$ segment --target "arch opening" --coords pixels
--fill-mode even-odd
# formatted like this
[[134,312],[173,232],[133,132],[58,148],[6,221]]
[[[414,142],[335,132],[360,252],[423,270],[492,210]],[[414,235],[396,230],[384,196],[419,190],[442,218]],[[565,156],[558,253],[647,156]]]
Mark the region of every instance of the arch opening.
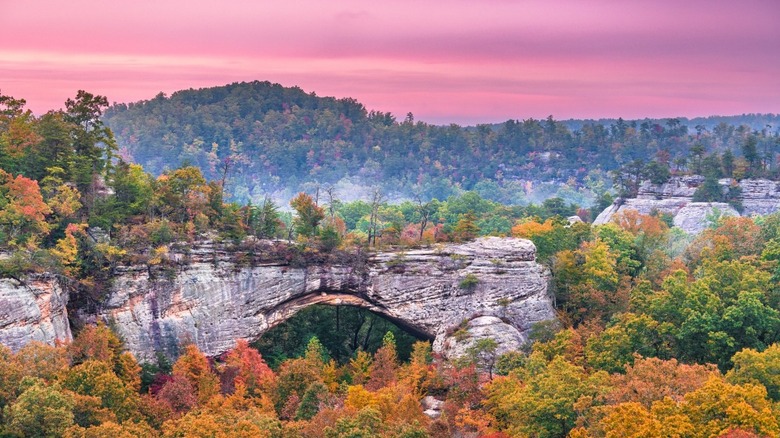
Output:
[[302,356],[310,339],[315,336],[320,340],[330,356],[339,364],[346,364],[360,349],[373,354],[381,345],[385,333],[392,332],[395,338],[399,360],[407,361],[415,341],[432,341],[431,337],[389,317],[357,303],[338,301],[338,305],[331,301],[321,301],[296,310],[294,314],[279,322],[260,336],[252,345],[259,350],[268,364],[274,369],[286,359]]

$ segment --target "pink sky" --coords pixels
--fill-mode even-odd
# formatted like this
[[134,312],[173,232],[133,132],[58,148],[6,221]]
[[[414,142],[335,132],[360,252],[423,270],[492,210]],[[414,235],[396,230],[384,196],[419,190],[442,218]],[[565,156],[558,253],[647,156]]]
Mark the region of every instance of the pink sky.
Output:
[[470,124],[553,115],[556,119],[616,117],[632,118],[780,112],[780,0],[677,0],[655,1],[621,0],[556,1],[466,0],[400,0],[392,2],[292,0],[281,2],[243,0],[227,2],[187,0],[90,1],[86,0],[0,0],[0,92],[28,100],[28,107],[39,113],[57,107],[80,88],[107,96],[111,102],[131,102],[182,89],[221,85],[236,81],[269,80],[325,96],[354,97],[371,109],[392,112],[400,119],[412,111],[418,121]]

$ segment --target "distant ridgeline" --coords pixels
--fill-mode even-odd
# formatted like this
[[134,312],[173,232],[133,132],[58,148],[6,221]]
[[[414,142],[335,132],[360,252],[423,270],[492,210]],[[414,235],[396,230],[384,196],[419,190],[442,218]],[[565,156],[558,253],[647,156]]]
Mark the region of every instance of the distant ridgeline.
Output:
[[[508,204],[526,204],[531,183],[552,182],[575,193],[584,186],[590,194],[609,184],[608,172],[636,160],[655,157],[662,161],[682,165],[696,147],[705,152],[738,151],[752,137],[760,153],[777,154],[779,115],[749,115],[688,120],[681,119],[625,121],[621,119],[600,121],[511,120],[501,124],[466,127],[455,125],[437,126],[415,121],[411,112],[400,122],[390,113],[368,111],[357,100],[315,96],[298,88],[257,81],[204,89],[179,91],[168,97],[161,93],[151,100],[111,106],[102,119],[114,132],[122,154],[156,175],[186,163],[199,166],[209,179],[224,180],[237,201],[244,201],[272,193],[283,198],[314,185],[336,185],[340,192],[359,195],[368,187],[380,184],[391,197],[417,194],[425,198],[442,199],[465,190],[474,190],[487,199]],[[555,196],[556,187],[543,197]]]

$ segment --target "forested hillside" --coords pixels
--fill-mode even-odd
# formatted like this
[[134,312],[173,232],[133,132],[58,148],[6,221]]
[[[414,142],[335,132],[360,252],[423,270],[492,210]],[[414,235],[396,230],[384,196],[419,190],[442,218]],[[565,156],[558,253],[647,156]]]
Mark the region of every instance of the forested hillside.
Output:
[[[509,120],[499,125],[483,125],[467,128],[456,125],[437,126],[415,121],[411,113],[401,120],[388,113],[369,111],[354,99],[322,98],[295,88],[258,81],[197,90],[186,90],[131,104],[116,104],[107,110],[102,120],[115,132],[121,155],[156,175],[188,163],[199,167],[208,179],[227,180],[227,188],[239,201],[258,200],[270,193],[285,201],[299,191],[318,185],[338,185],[345,196],[366,195],[366,187],[382,186],[390,196],[433,198],[442,199],[465,190],[474,190],[486,199],[511,204],[538,202],[557,194],[570,202],[590,203],[609,182],[609,172],[638,159],[655,159],[677,170],[687,169],[692,149],[706,153],[731,151],[739,157],[743,145],[753,137],[758,152],[774,167],[780,146],[777,141],[778,117],[757,115],[689,121],[684,119],[588,122],[546,120]],[[755,129],[742,122],[762,125]]]
[[[508,206],[480,197],[481,181],[473,182],[474,191],[427,202],[422,198],[393,205],[377,189],[369,201],[342,202],[335,191],[300,193],[289,203],[293,213],[283,213],[270,200],[250,206],[224,200],[225,171],[239,182],[254,175],[239,146],[224,156],[200,155],[213,179],[209,181],[197,166],[174,166],[157,177],[115,155],[124,145],[100,119],[108,99],[81,90],[62,110],[34,116],[20,99],[0,95],[0,277],[19,285],[36,272],[54,275],[71,289],[69,302],[76,339],[67,345],[51,346],[31,342],[15,353],[0,345],[0,433],[5,436],[330,437],[442,437],[459,436],[618,437],[629,436],[736,437],[780,437],[780,346],[780,212],[759,218],[710,216],[707,229],[695,237],[671,227],[667,216],[625,211],[603,226],[565,218],[576,213],[587,220],[590,212],[554,197],[537,206]],[[534,326],[527,348],[498,356],[495,341],[482,338],[456,360],[446,361],[399,332],[359,312],[342,315],[340,330],[328,328],[333,318],[311,315],[307,324],[289,324],[256,343],[267,359],[242,340],[224,356],[208,358],[184,338],[180,358],[139,364],[106,325],[87,324],[77,316],[100,306],[119,266],[140,266],[164,280],[178,269],[171,248],[185,248],[206,239],[289,264],[326,263],[390,246],[401,251],[423,245],[469,241],[478,235],[511,235],[534,241],[538,262],[548,266],[559,319]],[[613,131],[602,128],[605,141],[567,156],[553,154],[585,138],[554,121],[509,123],[497,131],[394,122],[387,116],[357,114],[354,125],[346,114],[363,107],[351,101],[320,100],[293,89],[303,105],[326,101],[332,107],[270,111],[266,117],[305,122],[330,114],[365,144],[354,148],[353,162],[376,152],[405,150],[394,135],[408,131],[417,148],[450,164],[432,167],[449,187],[470,178],[458,166],[483,167],[476,154],[488,149],[495,156],[536,157],[535,149],[522,142],[500,148],[500,138],[516,127],[518,134],[533,127],[550,155],[527,169],[535,175],[588,175],[584,170],[550,164],[611,157],[614,165],[631,158],[616,176],[668,178],[670,171],[702,171],[708,178],[777,175],[776,136],[727,126],[721,130],[690,135],[673,122],[644,133],[627,125],[620,143]],[[334,154],[313,128],[309,137],[297,133],[275,143],[278,160],[286,147],[319,148],[324,166]],[[653,162],[638,161],[628,145],[657,156]],[[395,149],[371,140],[381,131]],[[491,148],[475,148],[479,137],[490,138]],[[460,287],[467,290],[479,278],[466,276]],[[417,173],[428,169],[405,155]],[[272,252],[258,243],[276,237]],[[293,169],[318,169],[306,160]],[[462,156],[446,148],[460,143]],[[449,131],[449,139],[430,140]],[[278,167],[279,185],[286,168]],[[285,90],[259,83],[261,89]],[[312,119],[295,115],[308,111]]]

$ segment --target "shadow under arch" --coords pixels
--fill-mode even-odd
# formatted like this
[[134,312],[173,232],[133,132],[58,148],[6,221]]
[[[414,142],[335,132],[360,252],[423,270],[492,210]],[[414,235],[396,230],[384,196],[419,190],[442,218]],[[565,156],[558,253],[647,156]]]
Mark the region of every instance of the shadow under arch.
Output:
[[312,305],[349,306],[366,309],[386,319],[422,340],[433,341],[436,334],[429,333],[418,326],[412,321],[408,321],[395,316],[382,306],[372,303],[358,295],[340,292],[335,293],[321,292],[314,293],[294,298],[275,307],[270,311],[266,313],[266,321],[267,327],[265,331],[272,329],[280,324],[293,317],[300,311]]
[[319,292],[295,298],[285,302],[266,314],[267,327],[252,343],[263,355],[272,367],[278,366],[281,361],[302,355],[310,338],[315,335],[328,351],[329,355],[339,363],[344,364],[360,349],[372,353],[379,347],[386,332],[391,331],[395,336],[399,360],[406,360],[411,352],[412,346],[416,341],[433,341],[434,336],[420,329],[410,322],[393,316],[385,309],[359,296],[348,293],[327,293]]

